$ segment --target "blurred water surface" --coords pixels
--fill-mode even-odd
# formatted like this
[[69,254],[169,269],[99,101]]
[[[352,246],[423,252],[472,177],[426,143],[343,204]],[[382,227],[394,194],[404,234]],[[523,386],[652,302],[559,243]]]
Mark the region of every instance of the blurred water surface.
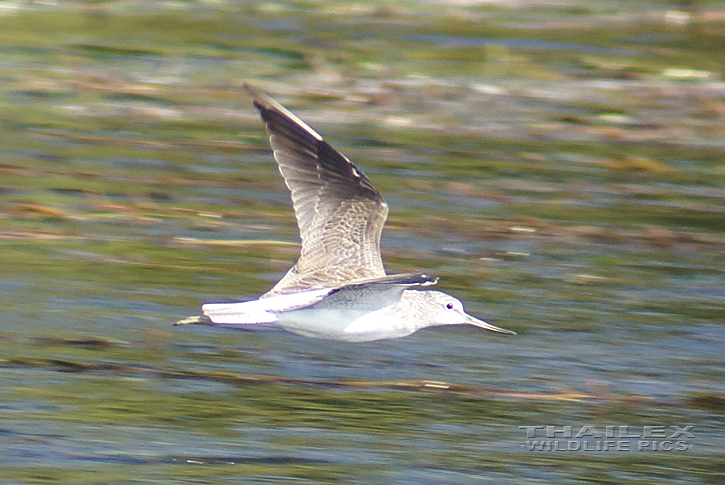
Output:
[[[205,483],[246,482],[450,484],[489,483],[720,483],[724,465],[725,221],[725,93],[723,53],[725,14],[719,2],[539,2],[356,2],[176,2],[4,3],[0,12],[0,154],[0,469],[4,483]],[[386,198],[392,210],[382,240],[388,272],[425,271],[441,276],[441,288],[460,297],[472,314],[520,333],[511,339],[470,328],[430,328],[400,340],[353,344],[307,339],[274,329],[250,331],[170,327],[208,299],[253,298],[270,287],[295,260],[297,235],[287,193],[272,160],[261,121],[240,85],[251,80],[287,105],[360,166]],[[631,439],[631,450],[529,451],[526,426],[627,427],[636,435],[646,426],[691,427],[683,449],[668,449],[667,438]],[[638,449],[639,440],[664,447]],[[575,442],[602,443],[592,435]]]

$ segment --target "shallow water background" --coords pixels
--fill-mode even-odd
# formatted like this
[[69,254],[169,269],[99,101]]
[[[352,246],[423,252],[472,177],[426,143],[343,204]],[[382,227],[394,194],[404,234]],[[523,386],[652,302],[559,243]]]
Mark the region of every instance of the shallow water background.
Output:
[[[389,483],[394,484],[565,483],[720,483],[725,472],[725,167],[725,14],[721,2],[541,1],[523,2],[98,2],[1,3],[0,7],[0,472],[3,483]],[[382,246],[388,272],[424,271],[441,276],[440,288],[461,298],[471,313],[520,334],[509,338],[469,328],[430,328],[400,340],[353,344],[314,340],[271,329],[252,331],[170,326],[209,299],[255,298],[280,278],[296,257],[296,228],[283,182],[276,171],[259,116],[240,86],[251,80],[293,110],[362,168],[391,205]],[[683,449],[671,449],[668,438],[632,438],[630,451],[606,449],[596,434],[561,442],[587,444],[592,451],[529,451],[525,426],[571,426],[574,434],[587,424],[602,434],[608,425],[642,434],[644,426],[692,426]],[[637,450],[640,440],[660,446]]]

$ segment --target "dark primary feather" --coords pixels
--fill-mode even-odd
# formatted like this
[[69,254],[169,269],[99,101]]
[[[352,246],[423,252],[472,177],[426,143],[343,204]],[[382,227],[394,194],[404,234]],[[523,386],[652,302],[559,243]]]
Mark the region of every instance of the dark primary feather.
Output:
[[254,87],[245,84],[245,89],[251,94],[265,124],[279,169],[291,194],[302,242],[301,254],[296,264],[266,296],[322,287],[331,287],[355,281],[385,276],[379,246],[381,233],[388,213],[387,204],[366,176],[348,159],[334,149],[306,124],[278,103]]
[[340,308],[347,310],[368,310],[381,307],[398,302],[403,291],[410,288],[434,285],[439,281],[437,277],[414,273],[407,273],[383,277],[359,283],[349,284],[332,290],[317,302],[307,307],[307,309]]

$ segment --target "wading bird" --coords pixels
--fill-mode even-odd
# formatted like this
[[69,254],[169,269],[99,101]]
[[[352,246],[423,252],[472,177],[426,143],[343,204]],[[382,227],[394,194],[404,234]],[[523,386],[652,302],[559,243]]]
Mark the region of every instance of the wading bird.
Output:
[[290,192],[302,242],[299,260],[274,287],[256,300],[225,303],[208,302],[201,306],[202,315],[181,320],[176,324],[201,324],[230,327],[248,327],[258,324],[273,324],[303,336],[356,342],[402,337],[429,326],[466,324],[502,334],[516,334],[468,315],[459,299],[430,288],[437,283],[437,278],[424,274],[386,275],[380,252],[380,237],[388,212],[388,205],[363,172],[347,158],[334,149],[315,131],[280,104],[253,86],[244,84],[266,126],[276,162]]

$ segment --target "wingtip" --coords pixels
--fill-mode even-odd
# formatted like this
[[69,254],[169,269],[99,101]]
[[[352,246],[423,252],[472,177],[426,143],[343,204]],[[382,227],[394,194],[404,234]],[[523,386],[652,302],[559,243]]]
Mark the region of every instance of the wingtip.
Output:
[[276,102],[265,93],[261,90],[255,86],[245,81],[243,84],[243,88],[252,98],[255,104],[260,108],[271,109],[275,108],[279,109]]
[[257,99],[270,99],[268,95],[262,90],[256,86],[250,83],[245,81],[243,84],[243,88],[252,98]]
[[288,119],[311,136],[318,141],[324,140],[319,134],[308,125],[281,104],[273,99],[260,89],[245,81],[243,85],[244,90],[252,97],[255,105],[260,111],[264,120],[267,121],[265,111],[275,112]]

